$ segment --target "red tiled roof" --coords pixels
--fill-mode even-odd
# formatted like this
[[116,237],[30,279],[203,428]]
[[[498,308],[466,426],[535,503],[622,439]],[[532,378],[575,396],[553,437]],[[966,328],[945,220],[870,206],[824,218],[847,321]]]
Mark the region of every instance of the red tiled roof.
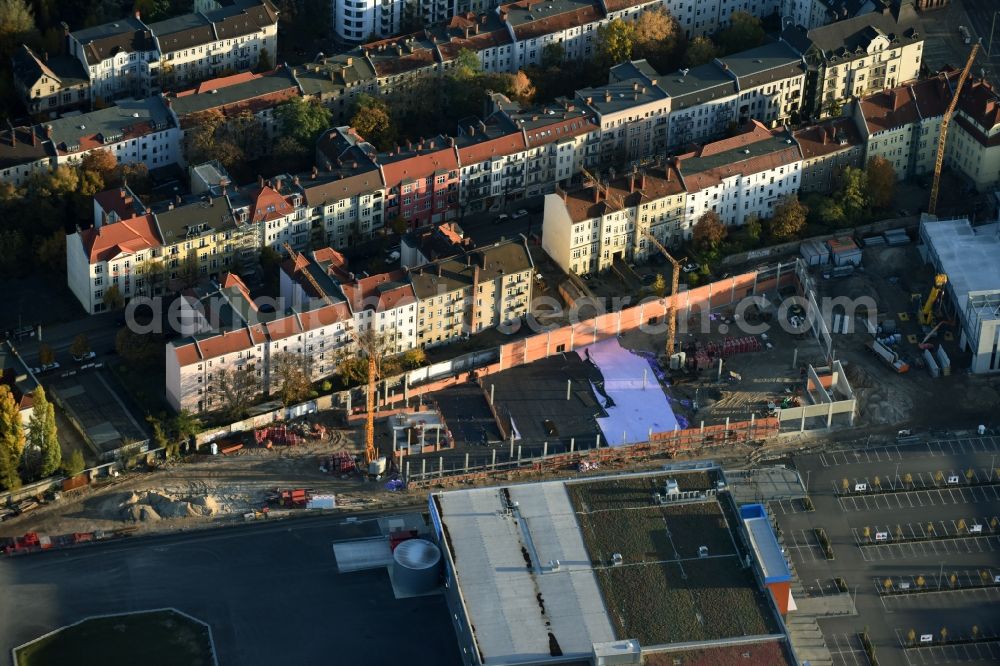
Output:
[[861,110],[870,133],[874,133],[904,126],[919,121],[919,112],[909,85],[904,85],[891,90],[878,93],[860,101]]
[[[293,213],[293,208],[291,204],[275,190],[268,185],[264,185],[257,193],[255,197],[251,212],[251,219],[255,222],[264,222],[276,220]],[[273,206],[273,211],[268,208]]]
[[256,79],[263,78],[263,75],[250,72],[243,72],[232,75],[204,81],[194,88],[177,92],[176,97],[182,97],[190,95],[207,93],[212,90],[218,90],[230,86],[248,82]]
[[132,217],[135,211],[134,208],[135,202],[131,193],[124,188],[116,188],[96,193],[93,198],[95,203],[107,214],[114,212],[121,219],[126,219]]
[[523,133],[519,131],[515,131],[510,134],[464,147],[458,149],[460,163],[475,164],[497,156],[502,156],[515,154],[526,149]]
[[351,321],[352,317],[349,308],[345,302],[341,302],[335,304],[329,305],[313,310],[308,311],[300,314],[301,321],[305,330],[312,330],[322,326],[326,326],[340,322],[346,322]]
[[958,107],[972,118],[975,122],[988,131],[1000,124],[1000,98],[990,84],[984,80],[967,81],[960,97]]
[[394,186],[407,179],[417,179],[430,177],[438,171],[449,171],[458,169],[458,161],[454,150],[450,148],[419,154],[383,165],[382,170],[387,186]]
[[143,215],[104,225],[99,228],[92,228],[81,231],[80,236],[84,249],[91,263],[104,262],[120,254],[131,254],[162,245],[156,229],[156,225],[151,215]]
[[[385,311],[414,302],[416,299],[411,285],[407,283],[406,272],[402,270],[398,270],[388,273],[383,273],[340,285],[354,312],[360,312],[366,309],[373,309],[379,312]],[[392,288],[386,288],[391,282],[399,285]]]
[[[863,143],[854,121],[848,118],[841,118],[833,121],[796,130],[793,134],[802,151],[804,159],[810,159],[857,147]],[[837,136],[843,136],[848,142],[844,145],[840,145]]]
[[[684,176],[685,185],[690,192],[698,191],[721,183],[723,179],[736,174],[753,174],[791,164],[800,160],[800,154],[796,145],[792,144],[786,148],[767,154],[755,156],[745,160],[731,162],[718,167],[695,173],[684,173],[683,162],[680,169]],[[693,156],[693,152],[686,156]]]
[[246,350],[264,342],[265,338],[260,326],[248,327],[226,332],[182,345],[175,348],[175,354],[181,368],[198,362],[204,359],[209,359]]
[[[915,82],[910,87],[921,117],[925,119],[943,116],[953,96],[952,90],[959,76],[958,71]],[[954,80],[950,85],[946,78],[950,78]]]
[[[572,11],[524,23],[513,28],[517,39],[521,41],[539,37],[544,35],[561,32],[569,28],[580,26],[596,22],[603,18],[596,6],[587,6]],[[527,5],[527,2],[517,3],[517,5]],[[531,9],[528,5],[525,9]],[[539,0],[533,4],[538,4]]]
[[525,131],[528,146],[535,147],[549,144],[567,138],[581,135],[597,130],[596,126],[593,121],[593,116],[573,113],[574,115],[559,122],[555,122]]
[[288,337],[297,333],[301,333],[303,330],[295,315],[290,315],[264,324],[268,337],[272,340],[277,340]]
[[698,157],[704,157],[719,154],[755,143],[773,137],[773,132],[757,120],[750,120],[741,130],[739,134],[703,145],[697,153]]

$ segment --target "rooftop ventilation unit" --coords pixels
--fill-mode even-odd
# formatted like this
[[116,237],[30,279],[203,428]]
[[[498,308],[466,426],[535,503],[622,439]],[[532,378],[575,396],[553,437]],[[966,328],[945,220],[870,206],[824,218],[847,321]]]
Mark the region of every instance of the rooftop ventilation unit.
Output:
[[623,563],[623,557],[621,553],[617,552],[612,554],[612,566],[621,566]]

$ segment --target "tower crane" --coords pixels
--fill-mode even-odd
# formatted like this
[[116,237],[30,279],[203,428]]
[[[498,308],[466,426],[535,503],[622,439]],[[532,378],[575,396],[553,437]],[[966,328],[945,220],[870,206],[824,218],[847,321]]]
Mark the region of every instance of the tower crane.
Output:
[[666,352],[669,363],[669,358],[674,352],[677,324],[677,314],[675,304],[675,300],[679,287],[679,283],[681,266],[680,262],[673,258],[667,250],[656,238],[651,232],[646,231],[646,235],[650,242],[657,247],[657,248],[672,265],[672,272],[670,304],[668,319],[668,332],[666,344]]
[[972,48],[964,68],[959,78],[952,98],[941,120],[938,144],[934,170],[933,180],[927,212],[935,215],[946,144],[946,138],[951,118],[955,110],[961,91],[968,76],[980,46],[978,41]]
[[588,170],[582,167],[581,168],[581,174],[592,182],[593,187],[606,197],[605,199],[619,208],[624,209],[625,207],[624,203],[621,197],[612,193],[609,188],[601,183],[599,179]]
[[[313,275],[307,270],[303,270],[302,273],[310,285],[317,292],[317,297],[327,304],[333,304],[325,290],[321,288]],[[297,254],[290,245],[288,242],[283,243],[283,247],[291,259],[295,260]]]
[[374,427],[376,392],[376,383],[380,376],[380,362],[382,353],[381,342],[375,331],[370,328],[359,333],[352,330],[352,334],[358,344],[359,351],[364,353],[367,358],[368,373],[366,405],[365,446],[364,460],[367,467],[378,459],[378,452],[374,444]]

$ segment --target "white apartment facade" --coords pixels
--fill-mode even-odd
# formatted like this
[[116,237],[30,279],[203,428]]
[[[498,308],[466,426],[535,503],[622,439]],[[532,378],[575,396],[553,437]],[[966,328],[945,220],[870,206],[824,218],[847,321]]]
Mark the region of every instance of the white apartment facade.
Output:
[[55,156],[54,163],[58,165],[82,159],[84,155],[97,150],[105,150],[113,154],[120,164],[143,163],[151,170],[178,163],[180,155],[181,132],[161,98],[152,97],[141,100],[128,99],[106,108],[74,116],[67,116],[49,121],[42,128]]

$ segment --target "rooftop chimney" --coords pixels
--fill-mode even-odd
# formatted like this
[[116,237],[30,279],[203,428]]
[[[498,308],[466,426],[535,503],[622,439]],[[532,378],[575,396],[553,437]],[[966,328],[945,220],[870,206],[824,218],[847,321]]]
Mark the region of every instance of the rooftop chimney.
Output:
[[600,196],[600,191],[599,187],[595,184],[593,188],[593,197],[594,203],[599,203],[601,199]]
[[641,172],[639,176],[639,183],[638,185],[639,189],[645,189],[645,182],[646,176],[645,172]]
[[635,173],[631,172],[629,176],[629,192],[631,193],[635,191]]
[[260,189],[263,189],[265,183],[264,178],[263,176],[259,174],[258,177],[258,185]]
[[141,22],[141,11],[137,10],[135,12],[135,16],[136,20],[140,20]]
[[826,146],[828,139],[828,135],[827,128],[823,127],[824,128],[820,128],[822,139],[822,144]]

